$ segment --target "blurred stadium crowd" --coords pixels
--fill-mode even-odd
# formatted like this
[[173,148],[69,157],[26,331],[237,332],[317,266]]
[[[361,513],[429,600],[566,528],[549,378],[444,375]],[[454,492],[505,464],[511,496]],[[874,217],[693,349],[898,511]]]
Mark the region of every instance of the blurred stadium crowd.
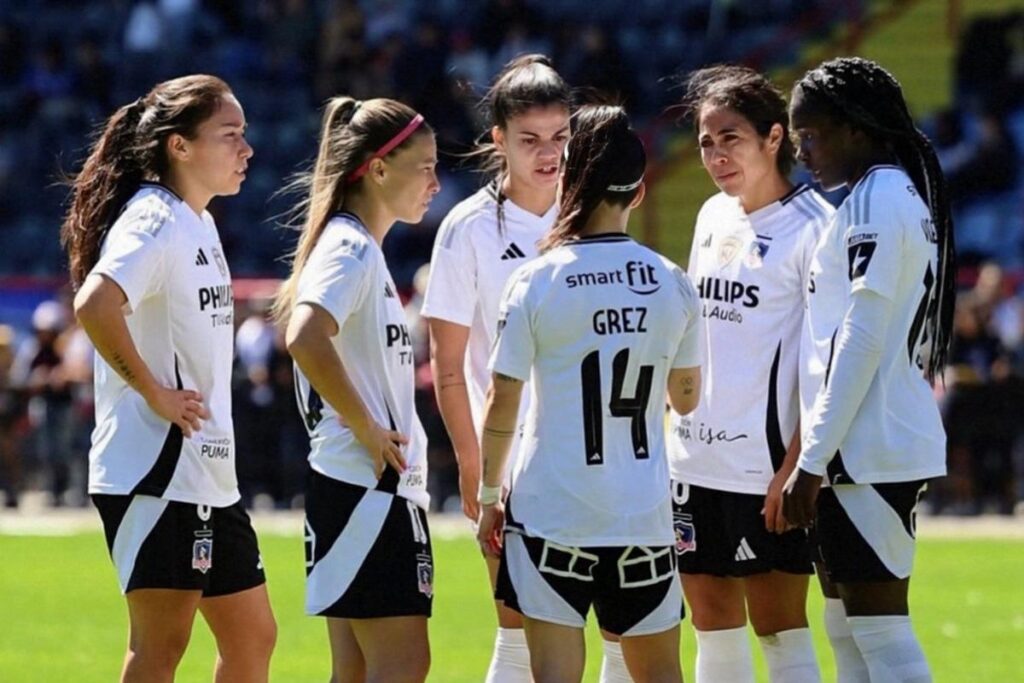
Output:
[[[68,311],[69,293],[60,287],[65,262],[56,236],[66,195],[58,176],[81,161],[92,129],[119,104],[136,98],[159,80],[189,72],[211,72],[229,81],[245,108],[255,157],[241,196],[212,205],[235,277],[280,277],[291,238],[274,224],[295,199],[274,194],[313,155],[319,103],[332,94],[399,97],[424,114],[438,132],[443,189],[421,229],[396,229],[385,248],[416,330],[420,413],[431,440],[431,488],[438,506],[457,493],[455,465],[434,402],[419,300],[435,229],[449,208],[476,188],[482,180],[461,159],[483,127],[476,105],[493,74],[516,53],[550,53],[569,83],[621,96],[640,122],[655,120],[676,97],[664,79],[715,61],[743,60],[760,68],[795,62],[804,36],[862,16],[869,0],[634,0],[626,13],[620,0],[440,0],[424,4],[411,0],[138,0],[27,0],[0,6],[0,316],[0,499],[13,508],[22,490],[48,488],[53,504],[85,504],[85,466],[92,423],[92,349]],[[962,269],[952,368],[937,392],[948,422],[950,477],[934,486],[928,500],[934,511],[954,513],[1011,512],[1024,498],[1024,173],[1024,12],[975,20],[961,34],[955,69],[955,103],[921,122],[936,144],[952,188]],[[280,338],[265,320],[266,298],[238,291],[235,413],[241,486],[248,501],[285,508],[301,503],[308,440],[294,405],[291,365]]]

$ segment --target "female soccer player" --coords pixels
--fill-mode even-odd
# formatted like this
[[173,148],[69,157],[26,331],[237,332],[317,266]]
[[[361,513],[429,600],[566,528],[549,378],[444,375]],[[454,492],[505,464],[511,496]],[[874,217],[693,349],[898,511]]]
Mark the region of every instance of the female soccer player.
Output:
[[[481,443],[483,471],[479,500],[482,509],[478,537],[486,553],[501,557],[497,596],[522,614],[535,682],[580,681],[584,666],[583,626],[592,604],[603,630],[619,637],[629,674],[637,681],[681,681],[678,652],[681,593],[676,575],[667,459],[664,451],[663,404],[666,388],[672,405],[682,414],[694,409],[699,391],[698,300],[690,280],[676,265],[625,235],[629,213],[644,197],[645,150],[620,107],[588,106],[579,111],[565,164],[558,222],[542,244],[543,256],[516,271],[503,296]],[[507,503],[501,501],[507,456],[516,431],[523,382],[530,379],[532,395],[521,456]]]
[[309,195],[300,207],[304,221],[291,272],[274,305],[278,321],[287,321],[286,344],[295,361],[299,408],[312,440],[306,502],[306,613],[327,617],[335,683],[362,681],[424,681],[429,667],[427,624],[433,595],[433,561],[425,511],[428,506],[425,435],[414,408],[414,354],[404,312],[380,246],[395,220],[419,223],[440,186],[436,174],[437,152],[433,132],[419,114],[395,100],[335,97],[326,105],[315,166],[306,181]]
[[[477,493],[480,477],[479,433],[489,376],[487,361],[497,330],[499,300],[507,280],[515,269],[537,256],[537,244],[553,224],[557,210],[555,196],[563,150],[569,135],[570,90],[545,56],[528,54],[509,63],[496,79],[484,101],[490,113],[492,143],[480,148],[493,177],[488,185],[452,209],[442,225],[435,242],[423,314],[429,318],[432,366],[438,403],[453,444],[459,467],[460,491],[465,515],[475,522],[478,516]],[[519,614],[495,601],[499,626],[486,683],[530,683],[529,656]],[[486,559],[493,589],[497,568],[497,559]],[[514,442],[513,457],[519,448]]]
[[788,529],[781,515],[781,488],[795,466],[799,442],[798,362],[804,293],[811,253],[833,210],[825,200],[807,186],[794,186],[787,178],[795,160],[785,100],[775,86],[758,72],[739,66],[716,66],[691,74],[684,105],[696,124],[703,165],[721,192],[704,203],[697,220],[688,269],[702,300],[703,394],[699,407],[688,416],[673,415],[669,446],[680,569],[698,643],[696,674],[698,683],[754,681],[753,662],[746,629],[747,614],[759,638],[772,682],[803,683],[821,680],[804,608],[813,558],[805,529]]
[[945,435],[929,382],[944,367],[952,323],[955,286],[955,258],[952,229],[943,176],[931,145],[913,123],[897,81],[877,64],[857,57],[828,61],[808,73],[794,86],[790,122],[799,140],[798,156],[822,187],[851,189],[817,248],[811,267],[801,365],[802,445],[797,467],[785,487],[784,515],[795,525],[815,524],[826,571],[846,608],[848,629],[864,664],[857,673],[840,673],[841,681],[931,681],[929,668],[911,627],[907,597],[914,550],[915,508],[928,479],[945,474]]
[[214,633],[218,646],[217,681],[265,681],[276,634],[255,534],[240,503],[236,479],[230,384],[233,356],[233,301],[230,277],[215,224],[205,208],[213,197],[238,194],[252,150],[244,137],[246,123],[242,108],[225,82],[211,76],[192,75],[160,83],[145,96],[119,109],[108,121],[73,184],[73,200],[62,227],[62,239],[69,256],[72,282],[79,288],[74,303],[76,315],[98,351],[95,373],[96,422],[90,454],[89,490],[102,519],[108,545],[129,610],[130,635],[121,681],[171,681],[189,640],[196,610],[200,611]]

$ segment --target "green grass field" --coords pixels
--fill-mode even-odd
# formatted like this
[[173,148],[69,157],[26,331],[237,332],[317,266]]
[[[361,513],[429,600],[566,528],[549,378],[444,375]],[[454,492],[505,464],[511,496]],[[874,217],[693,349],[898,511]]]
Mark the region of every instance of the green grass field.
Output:
[[[98,532],[64,536],[0,536],[0,614],[0,680],[4,683],[70,681],[81,683],[116,681],[125,642],[126,613],[102,539]],[[921,541],[912,593],[916,628],[939,682],[970,681],[999,683],[1024,680],[1024,541],[929,539]],[[430,625],[433,657],[430,680],[447,683],[480,682],[486,670],[494,628],[483,566],[471,538],[434,539],[437,565],[435,613]],[[324,622],[302,615],[303,592],[302,545],[299,537],[262,534],[261,543],[280,634],[272,669],[273,682],[327,681],[328,659]],[[177,680],[188,682],[209,680],[214,650],[209,632],[199,621]],[[814,591],[808,608],[826,681],[835,679],[831,658],[820,622],[821,602]],[[682,658],[687,679],[693,681],[694,638],[687,622],[683,631]],[[594,632],[590,632],[587,681],[597,680],[599,645]]]

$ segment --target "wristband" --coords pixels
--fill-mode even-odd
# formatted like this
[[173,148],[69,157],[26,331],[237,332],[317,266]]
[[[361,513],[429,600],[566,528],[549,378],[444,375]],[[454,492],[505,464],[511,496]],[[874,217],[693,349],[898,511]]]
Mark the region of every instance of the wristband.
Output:
[[480,484],[478,492],[478,502],[482,505],[496,505],[501,499],[502,486],[487,486],[482,483]]

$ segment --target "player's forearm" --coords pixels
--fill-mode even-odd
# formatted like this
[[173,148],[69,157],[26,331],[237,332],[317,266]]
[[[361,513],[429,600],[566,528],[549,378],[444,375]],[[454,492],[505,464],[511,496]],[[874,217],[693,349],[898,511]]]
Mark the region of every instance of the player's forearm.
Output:
[[467,464],[475,464],[479,467],[480,461],[479,440],[474,426],[466,379],[462,364],[446,363],[432,357],[431,366],[434,378],[434,389],[440,413],[452,443],[460,468]]
[[354,433],[358,434],[373,421],[372,417],[351,381],[329,337],[312,332],[300,333],[288,343],[288,350],[303,373],[320,397],[334,409]]
[[483,468],[482,485],[488,487],[496,487],[501,485],[504,478],[504,470],[517,425],[519,406],[523,382],[500,374],[496,372],[488,392],[480,448]]
[[850,307],[845,315],[836,348],[828,383],[817,395],[808,431],[802,441],[802,450],[797,466],[810,474],[824,475],[827,466],[841,446],[879,368],[886,330],[892,315],[892,305],[890,301],[870,291],[863,290],[852,295]]
[[139,354],[126,324],[122,310],[125,300],[123,293],[117,285],[101,276],[94,276],[88,278],[74,299],[74,310],[76,317],[98,353],[111,368],[133,389],[147,399],[158,384],[145,362]]

